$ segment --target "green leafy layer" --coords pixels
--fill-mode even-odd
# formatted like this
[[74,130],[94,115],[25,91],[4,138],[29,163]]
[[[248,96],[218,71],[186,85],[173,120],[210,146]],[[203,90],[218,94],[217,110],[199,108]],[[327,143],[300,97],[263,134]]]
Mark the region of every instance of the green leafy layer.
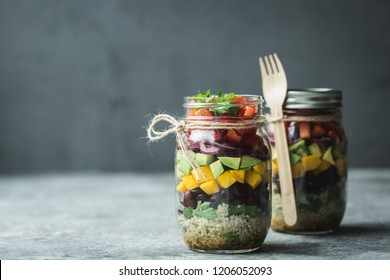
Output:
[[242,205],[232,206],[229,209],[229,215],[235,215],[246,214],[253,218],[261,216],[260,215],[260,213],[256,206],[254,205],[248,206],[250,205],[240,204]]
[[236,96],[233,92],[229,93],[218,92],[217,94],[213,95],[212,95],[210,90],[207,90],[204,94],[199,91],[198,92],[198,93],[194,98],[195,101],[199,103],[215,103],[219,105],[209,109],[210,111],[214,112],[216,116],[220,115],[227,114],[234,116],[236,116],[239,110],[239,109],[233,100]]
[[184,208],[183,213],[184,217],[187,219],[189,219],[194,215],[198,217],[202,217],[207,219],[210,220],[214,220],[217,216],[216,211],[212,208],[210,206],[210,202],[204,202],[198,201],[197,206],[195,210],[194,209],[190,207]]

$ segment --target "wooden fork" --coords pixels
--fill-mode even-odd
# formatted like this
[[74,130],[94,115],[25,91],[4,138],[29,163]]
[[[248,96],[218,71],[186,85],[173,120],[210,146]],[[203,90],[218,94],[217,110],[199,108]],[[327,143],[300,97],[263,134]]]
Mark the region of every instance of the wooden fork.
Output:
[[296,206],[293,186],[290,161],[284,123],[282,120],[283,116],[283,104],[285,100],[287,92],[287,79],[282,64],[275,52],[273,55],[265,56],[264,59],[260,57],[259,59],[262,78],[262,85],[264,98],[271,110],[271,120],[273,120],[273,124],[275,139],[275,144],[278,157],[278,165],[282,202],[284,219],[287,225],[291,226],[295,224],[297,220]]

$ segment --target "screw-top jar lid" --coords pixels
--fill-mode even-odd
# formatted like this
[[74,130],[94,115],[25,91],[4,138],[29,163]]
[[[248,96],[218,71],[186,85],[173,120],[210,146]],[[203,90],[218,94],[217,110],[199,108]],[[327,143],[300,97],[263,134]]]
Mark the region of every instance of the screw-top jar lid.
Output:
[[305,89],[289,89],[287,92],[287,96],[284,105],[284,109],[314,109],[337,108],[342,108],[342,91],[326,88],[307,88]]

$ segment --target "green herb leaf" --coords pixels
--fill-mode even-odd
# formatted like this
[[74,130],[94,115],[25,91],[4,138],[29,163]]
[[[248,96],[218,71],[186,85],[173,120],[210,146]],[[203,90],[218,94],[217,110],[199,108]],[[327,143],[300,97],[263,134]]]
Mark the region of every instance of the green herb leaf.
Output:
[[229,216],[234,215],[246,214],[253,218],[261,216],[260,215],[260,213],[256,206],[254,205],[249,206],[249,205],[242,204],[240,205],[234,206],[230,206],[229,211]]
[[190,219],[191,218],[193,213],[193,209],[190,207],[186,207],[188,208],[184,208],[183,213],[183,214],[186,219]]
[[212,208],[208,207],[210,206],[210,202],[204,202],[198,201],[198,203],[194,213],[196,216],[205,218],[209,220],[214,220],[217,216],[216,211]]
[[194,100],[199,103],[216,103],[218,107],[210,108],[209,110],[214,112],[217,116],[221,115],[226,114],[233,116],[236,116],[239,110],[239,106],[233,102],[233,98],[237,96],[233,93],[234,92],[228,93],[221,92],[221,91],[214,95],[211,94],[211,90],[209,89],[203,95],[198,89],[198,93],[194,98]]

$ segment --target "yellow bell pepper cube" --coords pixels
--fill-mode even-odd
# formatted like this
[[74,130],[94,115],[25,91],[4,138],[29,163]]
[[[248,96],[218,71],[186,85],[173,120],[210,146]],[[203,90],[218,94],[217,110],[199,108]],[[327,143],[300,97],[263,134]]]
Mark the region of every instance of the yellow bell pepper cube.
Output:
[[265,161],[263,161],[258,164],[254,166],[253,165],[253,170],[261,175],[264,175],[266,172],[267,166]]
[[176,190],[180,192],[184,192],[188,190],[187,189],[183,181],[182,181],[177,185]]
[[[195,180],[200,184],[214,179],[213,176],[211,169],[209,166],[204,166],[200,167],[203,172],[204,173],[202,173],[199,168],[192,170],[192,175]],[[196,173],[195,173],[196,171],[199,177],[199,180],[196,179]]]
[[245,170],[229,170],[228,172],[229,172],[233,175],[236,180],[237,181],[241,183],[244,183],[245,179]]
[[260,184],[262,180],[262,176],[258,173],[251,170],[247,170],[245,177],[245,183],[249,184],[253,189],[254,189]]
[[319,155],[308,155],[310,156],[305,156],[301,158],[301,160],[304,170],[307,171],[313,170],[317,168],[320,164],[321,163],[321,159]]
[[208,181],[201,184],[200,187],[206,194],[211,195],[216,193],[219,192],[220,189],[218,184],[216,180],[213,179],[213,180]]
[[231,173],[227,171],[223,173],[216,179],[221,187],[226,188],[230,187],[230,186],[236,182],[236,180],[235,176]]
[[199,183],[197,183],[192,175],[187,175],[182,178],[182,182],[183,182],[187,190],[190,190],[195,189],[199,187]]

